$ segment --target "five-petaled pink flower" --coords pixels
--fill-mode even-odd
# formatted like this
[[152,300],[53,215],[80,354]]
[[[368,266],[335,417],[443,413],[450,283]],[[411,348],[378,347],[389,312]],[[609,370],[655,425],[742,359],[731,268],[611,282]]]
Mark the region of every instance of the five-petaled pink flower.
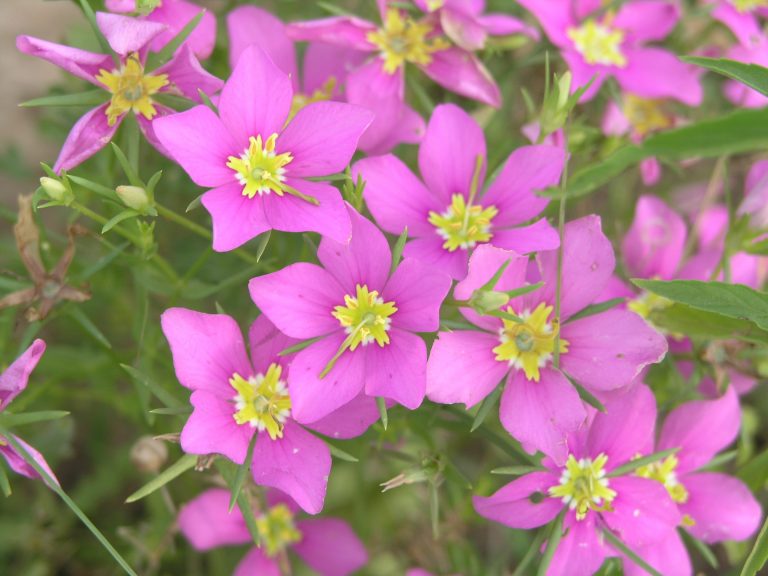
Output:
[[96,22],[119,59],[117,66],[111,55],[95,53],[54,43],[28,36],[19,36],[15,44],[21,52],[44,59],[108,92],[111,100],[85,113],[72,128],[61,150],[53,169],[58,173],[75,167],[106,146],[114,136],[126,114],[133,112],[146,139],[163,154],[168,155],[168,151],[158,140],[155,134],[156,119],[175,112],[152,98],[157,94],[176,94],[200,102],[199,89],[210,95],[221,89],[222,81],[204,70],[187,43],[183,44],[169,62],[152,71],[144,70],[149,45],[168,28],[164,24],[107,13],[96,13]]
[[339,172],[348,165],[361,135],[372,120],[372,114],[365,109],[338,102],[318,102],[304,106],[286,126],[292,105],[293,90],[290,78],[276,66],[258,46],[250,46],[243,52],[232,74],[223,87],[218,104],[219,116],[206,106],[198,106],[187,111],[160,119],[154,123],[158,138],[197,185],[214,188],[203,195],[202,202],[213,218],[213,248],[219,252],[234,249],[261,233],[271,229],[293,232],[317,232],[341,242],[348,240],[350,232],[349,219],[339,191],[327,183],[307,180]]
[[[441,331],[432,349],[427,368],[427,395],[431,401],[442,403],[463,403],[468,407],[475,406],[506,379],[500,407],[500,419],[506,430],[530,451],[540,450],[551,455],[560,465],[568,454],[567,435],[585,425],[586,409],[570,378],[596,396],[630,385],[647,365],[661,361],[667,350],[666,340],[637,315],[627,310],[612,309],[580,318],[570,318],[594,303],[613,273],[615,262],[611,242],[602,234],[599,217],[591,216],[573,221],[565,226],[560,314],[560,327],[554,315],[558,261],[557,251],[540,252],[537,257],[538,270],[530,271],[528,258],[490,246],[479,247],[470,260],[468,277],[457,285],[453,296],[460,301],[467,301],[505,265],[507,265],[494,291],[503,292],[521,288],[529,281],[543,281],[544,285],[532,292],[513,298],[501,308],[503,312],[514,316],[505,318],[479,314],[467,308],[460,309],[477,330]],[[559,350],[559,369],[552,364],[558,346]]]
[[405,258],[390,275],[392,256],[385,237],[374,225],[350,208],[352,239],[345,245],[325,236],[321,242],[317,255],[323,267],[308,263],[296,263],[276,272],[251,279],[249,286],[252,299],[262,312],[283,332],[293,338],[318,340],[296,354],[289,370],[293,414],[298,422],[314,422],[344,405],[364,390],[366,395],[387,398],[414,410],[420,405],[425,394],[427,349],[418,332],[433,332],[438,329],[440,306],[450,288],[451,282],[449,277],[412,259]]
[[[174,307],[161,315],[162,328],[171,347],[176,374],[181,384],[193,391],[190,400],[194,410],[181,432],[181,449],[190,454],[222,454],[238,464],[244,463],[253,434],[259,434],[255,442],[251,472],[255,483],[284,490],[308,513],[317,513],[322,509],[332,458],[327,445],[292,419],[292,400],[293,384],[286,373],[291,356],[279,356],[280,352],[297,342],[278,332],[266,317],[260,316],[249,330],[250,362],[240,329],[230,316],[212,315]],[[337,438],[359,437],[379,416],[373,400],[361,397],[311,426],[312,430]]]
[[[267,495],[268,506],[267,510],[255,511],[257,525],[262,543],[261,547],[253,547],[240,562],[236,568],[233,576],[288,576],[281,570],[282,562],[288,562],[288,551],[292,552],[320,576],[346,576],[363,567],[368,562],[368,555],[363,544],[348,524],[339,518],[325,518],[296,519],[297,508],[294,502],[280,493],[270,491]],[[178,519],[180,530],[196,550],[205,551],[220,547],[245,544],[253,541],[241,511],[237,508],[228,513],[230,495],[228,491],[221,489],[209,489],[181,508]]]
[[419,180],[402,161],[392,155],[362,159],[353,166],[353,176],[361,175],[366,182],[365,199],[378,224],[386,231],[399,235],[407,226],[409,236],[415,238],[405,246],[404,255],[436,267],[456,280],[466,277],[469,251],[477,245],[488,244],[522,253],[558,248],[558,234],[544,218],[529,225],[521,225],[537,217],[549,203],[548,199],[538,196],[535,192],[557,185],[564,165],[565,151],[555,146],[526,146],[514,151],[487,191],[483,192],[486,169],[486,144],[482,129],[468,114],[456,105],[438,105],[430,119],[426,134],[419,150],[419,167],[424,183]]

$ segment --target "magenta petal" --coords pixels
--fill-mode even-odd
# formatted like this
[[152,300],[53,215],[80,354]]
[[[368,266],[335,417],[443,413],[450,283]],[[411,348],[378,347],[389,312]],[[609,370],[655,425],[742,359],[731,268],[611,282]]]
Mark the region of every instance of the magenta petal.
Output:
[[645,0],[640,2],[629,3],[621,6],[612,23],[615,28],[626,32],[624,42],[633,44],[663,40],[673,31],[680,17],[681,10],[679,5],[674,1],[662,0]]
[[265,432],[260,433],[255,445],[252,472],[255,484],[276,488],[288,494],[307,513],[316,514],[322,510],[328,479],[331,469],[331,454],[325,443],[289,419],[284,428],[282,438],[274,440]]
[[[396,146],[403,143],[412,144],[420,143],[426,131],[426,125],[423,118],[412,108],[403,103],[393,123],[388,126],[392,128],[378,139],[367,139],[371,132],[370,126],[359,142],[359,149],[369,155],[382,154],[389,152]],[[377,114],[374,122],[379,118]]]
[[650,364],[660,362],[667,353],[667,340],[638,315],[628,310],[612,309],[607,311],[564,324],[561,331],[562,337],[569,342],[568,352],[561,356],[562,369],[581,384],[592,390],[612,390],[629,384]]
[[355,17],[331,17],[317,20],[291,23],[287,27],[288,37],[298,40],[313,42],[322,42],[368,52],[377,49],[367,38],[368,34],[376,30],[376,26],[369,22]]
[[[167,25],[166,30],[156,37],[150,46],[152,51],[160,51],[165,46],[193,19],[204,9],[200,5],[182,0],[170,2],[164,2],[148,15],[147,19]],[[210,56],[214,48],[216,40],[216,19],[212,11],[206,11],[203,15],[201,20],[183,44],[189,46],[198,58],[205,59]]]
[[0,412],[5,409],[12,400],[26,388],[30,374],[34,370],[46,348],[45,342],[41,339],[35,339],[33,343],[4,371],[0,375]]
[[132,53],[142,51],[148,43],[168,28],[164,24],[117,14],[96,12],[96,21],[99,28],[106,38],[111,48],[119,55],[126,56]]
[[[548,496],[548,489],[559,484],[558,477],[549,472],[534,472],[525,475],[508,484],[489,497],[474,496],[472,500],[476,512],[483,517],[503,524],[510,527],[527,530],[541,526],[553,520],[563,508],[562,501]],[[537,495],[541,498],[534,500],[533,495]]]
[[398,328],[415,332],[433,332],[438,330],[440,322],[440,308],[451,287],[451,278],[435,269],[426,268],[416,260],[405,258],[388,281],[382,293],[384,301],[393,301],[398,310],[392,317],[392,326]]
[[106,110],[109,104],[105,104],[93,109],[85,114],[75,123],[65,141],[53,168],[56,173],[61,173],[62,170],[70,170],[89,158],[108,144],[112,139],[122,119],[121,116],[113,126],[109,126]]
[[103,88],[101,84],[95,78],[102,69],[110,70],[114,69],[114,62],[109,55],[91,52],[63,45],[50,42],[30,36],[21,35],[16,38],[16,46],[19,51],[25,54],[43,59],[84,80]]
[[337,188],[325,183],[290,178],[286,183],[300,192],[316,199],[320,205],[311,204],[305,200],[289,194],[278,196],[274,194],[268,194],[262,197],[264,214],[270,228],[290,232],[315,232],[343,244],[349,240],[351,233],[351,226],[347,208]]
[[419,169],[428,189],[439,198],[443,205],[440,212],[450,205],[452,196],[458,194],[468,198],[478,158],[483,162],[478,187],[482,187],[483,177],[486,167],[486,146],[483,131],[476,121],[458,106],[451,104],[446,104],[436,107],[429,122],[426,133],[419,150]]
[[587,414],[583,404],[576,390],[560,371],[544,367],[540,372],[540,382],[529,381],[522,370],[513,370],[502,395],[499,416],[504,428],[528,450],[539,450],[553,459],[560,466],[567,458],[569,451],[567,435],[585,425]]
[[250,198],[242,194],[242,185],[236,182],[218,187],[203,194],[201,201],[206,210],[210,213],[213,227],[213,249],[219,252],[224,252],[237,248],[258,235],[272,228],[266,217],[265,208],[265,198],[258,196]]
[[[693,570],[687,550],[678,532],[674,531],[668,533],[664,540],[644,548],[634,550],[643,560],[662,574],[673,576],[692,576]],[[636,564],[629,558],[624,558],[623,568],[625,576],[647,576],[647,571]]]
[[292,416],[299,423],[313,423],[327,416],[356,398],[362,391],[366,376],[365,350],[360,348],[342,353],[329,373],[321,379],[320,374],[340,348],[347,334],[340,330],[335,334],[324,338],[298,353],[290,366],[288,378],[292,403]]
[[426,345],[420,336],[393,327],[389,331],[390,343],[382,347],[375,344],[369,345],[365,351],[366,359],[365,393],[370,396],[381,397],[392,400],[412,410],[420,406],[424,398],[426,386],[426,370],[427,356]]
[[560,542],[547,572],[547,576],[591,576],[597,572],[607,556],[611,555],[603,539],[599,535],[594,516],[589,514],[583,521],[576,520],[574,514],[565,516],[564,528],[566,532]]
[[204,69],[193,52],[189,44],[185,43],[178,50],[169,62],[153,72],[154,75],[167,74],[170,85],[164,87],[162,91],[183,95],[192,100],[200,102],[199,90],[210,96],[219,92],[225,83]]
[[658,450],[681,448],[676,455],[679,461],[678,472],[682,473],[694,470],[706,464],[718,453],[736,439],[739,430],[741,413],[737,393],[730,386],[723,396],[716,400],[703,400],[688,402],[673,410],[665,420],[660,436]]
[[[11,469],[15,472],[23,476],[34,479],[42,478],[35,468],[27,462],[27,458],[31,457],[48,475],[57,486],[59,483],[57,477],[53,472],[42,454],[30,445],[17,436],[13,435],[13,439],[20,444],[27,456],[22,456],[15,448],[9,445],[0,445],[0,453],[5,459]],[[45,481],[50,487],[50,482]]]
[[132,12],[136,10],[136,0],[105,0],[105,5],[106,9],[112,12],[123,13],[128,13]]
[[541,219],[530,225],[495,231],[490,243],[500,248],[511,250],[521,254],[527,254],[540,251],[553,250],[558,249],[560,242],[558,232],[546,219]]
[[679,60],[674,54],[663,49],[642,47],[644,48],[626,49],[627,67],[616,69],[614,75],[622,88],[626,91],[645,98],[671,98],[690,106],[698,106],[703,98],[703,91],[700,80],[700,74],[695,67]]
[[719,2],[710,13],[711,17],[725,24],[733,33],[742,45],[749,47],[759,43],[762,35],[758,19],[756,18],[755,14],[748,12],[740,12],[732,5],[726,2]]
[[427,365],[427,396],[431,401],[444,404],[464,403],[469,409],[485,398],[502,380],[509,370],[507,363],[497,361],[492,349],[499,344],[498,337],[492,334],[462,330],[453,332],[440,332],[432,348]]
[[294,157],[286,169],[290,176],[300,177],[323,176],[343,171],[349,163],[357,147],[358,140],[373,119],[373,113],[363,108],[345,103],[325,101],[310,104],[301,109],[286,127],[277,143],[277,153],[288,152]]
[[611,504],[614,511],[602,513],[602,517],[606,523],[627,546],[634,550],[665,540],[681,521],[681,516],[663,484],[653,480],[631,476],[623,476],[610,479],[610,488],[616,491],[617,495]]
[[176,113],[176,111],[167,107],[155,103],[155,107],[157,114],[153,120],[148,120],[142,115],[135,115],[134,117],[138,124],[142,134],[145,138],[157,151],[165,156],[170,160],[173,160],[173,155],[163,145],[158,138],[154,130],[153,125],[154,120]]
[[435,228],[428,221],[428,216],[431,211],[441,211],[445,209],[427,189],[412,171],[396,156],[389,154],[384,156],[366,158],[355,163],[352,168],[352,177],[356,180],[360,175],[366,183],[364,194],[366,204],[381,228],[393,234],[400,234],[407,226],[409,237],[435,235]]
[[230,398],[204,390],[197,390],[192,394],[190,401],[194,409],[187,421],[181,433],[180,442],[182,449],[189,454],[205,455],[210,454],[222,454],[237,464],[241,464],[246,460],[249,443],[256,429],[247,424],[243,425],[237,424],[234,418],[236,408],[234,402],[236,391],[232,389],[232,394]]
[[253,547],[244,557],[237,566],[233,576],[282,576],[282,572],[277,560],[269,557],[259,548]]
[[452,42],[462,49],[470,52],[483,49],[487,36],[487,32],[485,28],[474,15],[466,13],[460,10],[453,10],[445,8],[440,11],[440,24],[442,29]]
[[281,132],[291,108],[293,93],[290,78],[274,64],[267,54],[256,45],[250,45],[243,51],[231,75],[222,89],[218,106],[221,120],[243,149],[247,148],[249,138],[261,135],[263,140]]
[[241,6],[229,12],[226,19],[229,41],[229,59],[230,67],[234,69],[243,51],[249,46],[253,44],[260,46],[280,69],[291,77],[296,88],[297,77],[296,54],[293,41],[287,36],[285,26],[281,20],[266,10],[255,6]]
[[328,272],[316,265],[305,263],[296,263],[276,272],[251,279],[249,286],[251,297],[256,305],[281,331],[292,338],[305,339],[323,335],[340,329],[339,321],[331,315],[335,306],[343,304],[344,290]]
[[432,53],[432,61],[426,66],[422,68],[426,75],[446,89],[496,108],[501,107],[501,94],[498,86],[489,72],[478,58],[472,54],[458,48],[450,48]]
[[303,94],[311,94],[322,88],[330,78],[335,79],[337,83],[334,95],[340,94],[350,72],[363,64],[367,57],[365,53],[355,50],[330,44],[315,42],[308,45],[304,54],[303,71]]
[[564,9],[563,1],[559,0],[518,0],[518,3],[533,14],[537,19],[551,41],[557,46],[562,47],[570,44],[570,40],[567,36],[567,29],[575,24],[569,9]]
[[691,517],[696,524],[685,527],[694,537],[708,543],[734,540],[738,541],[747,539],[757,531],[762,517],[761,507],[747,486],[738,479],[719,473],[706,472],[685,475],[680,479],[688,492],[689,497],[686,503],[679,504],[681,512]]
[[443,248],[444,240],[434,231],[430,235],[407,242],[402,255],[408,258],[412,258],[430,266],[448,275],[453,279],[460,280],[467,276],[468,262],[468,255],[466,250],[458,249],[452,252]]
[[478,18],[479,23],[485,28],[488,34],[496,36],[504,36],[520,34],[527,36],[534,40],[539,40],[540,35],[537,29],[518,19],[501,13],[492,13],[483,15]]
[[282,356],[278,355],[286,349],[298,343],[297,339],[291,338],[280,332],[274,324],[264,315],[260,315],[252,324],[248,332],[248,336],[251,359],[254,373],[266,373],[271,363],[275,363],[286,369],[293,355]]
[[343,244],[327,237],[322,238],[318,251],[318,258],[327,271],[341,284],[348,294],[354,294],[356,285],[365,285],[371,290],[381,291],[387,280],[391,265],[391,252],[385,236],[370,222],[349,206],[349,214],[352,226],[351,240]]
[[567,64],[573,76],[571,86],[572,93],[578,89],[589,85],[580,98],[579,102],[583,103],[592,99],[597,94],[608,75],[610,68],[603,66],[599,66],[588,64],[579,52],[568,50],[562,50],[561,55]]
[[239,326],[230,316],[207,314],[181,308],[172,308],[165,311],[161,317],[162,329],[169,343],[173,356],[174,366],[179,383],[192,390],[205,390],[218,395],[230,391],[229,380],[235,372],[246,378],[251,375],[251,367],[246,354],[244,341]]
[[154,130],[161,143],[168,150],[196,184],[206,187],[213,187],[236,182],[234,171],[226,166],[229,156],[239,156],[247,145],[247,137],[241,144],[235,140],[212,110],[205,106],[199,105],[187,111],[156,119],[153,123]]
[[334,518],[303,519],[297,526],[302,535],[301,541],[293,546],[293,551],[311,568],[323,576],[346,576],[363,567],[368,561],[368,556],[363,543],[345,521]]
[[195,549],[199,551],[206,551],[223,546],[244,544],[250,541],[251,537],[241,511],[236,507],[229,513],[230,492],[224,489],[214,488],[206,491],[182,507],[179,512],[178,521],[180,531]]
[[361,393],[350,402],[321,419],[304,426],[323,435],[336,439],[348,439],[357,437],[365,433],[370,426],[380,418],[376,400]]
[[[592,303],[603,290],[613,273],[615,266],[615,257],[610,240],[602,233],[600,216],[592,215],[568,222],[565,227],[563,256],[561,316],[565,319]],[[556,250],[539,254],[539,259],[542,271],[542,279],[545,283],[541,299],[554,304],[557,280],[558,258]]]
[[606,403],[607,412],[597,414],[590,427],[587,443],[589,456],[596,457],[600,454],[608,456],[607,469],[617,468],[639,454],[647,455],[652,451],[657,411],[655,399],[649,388],[642,384],[637,384],[624,394]]
[[500,212],[494,219],[493,226],[502,228],[520,224],[538,216],[549,203],[549,199],[536,195],[548,187],[558,186],[567,153],[563,149],[555,146],[537,145],[518,148],[510,155],[501,171],[495,179],[482,199],[483,205],[494,205]]

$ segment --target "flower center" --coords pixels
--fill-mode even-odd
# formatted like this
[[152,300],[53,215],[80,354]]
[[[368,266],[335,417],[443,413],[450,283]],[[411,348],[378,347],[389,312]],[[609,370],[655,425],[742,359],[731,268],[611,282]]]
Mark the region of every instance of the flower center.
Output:
[[731,4],[740,12],[750,12],[758,8],[768,6],[768,0],[731,0]]
[[391,325],[391,317],[397,310],[393,302],[384,302],[377,291],[369,291],[366,285],[356,285],[356,296],[345,295],[345,306],[335,306],[333,315],[349,335],[348,340],[348,349],[354,351],[359,344],[365,346],[375,341],[381,347],[389,343],[388,331]]
[[664,485],[672,499],[677,503],[683,503],[687,502],[689,496],[687,491],[683,484],[679,482],[675,471],[679,461],[674,454],[661,461],[654,462],[645,466],[639,467],[636,471],[636,475],[645,478],[658,481]]
[[447,49],[450,45],[444,38],[440,37],[427,38],[433,30],[433,25],[425,21],[417,22],[405,16],[397,9],[388,9],[383,27],[367,34],[368,41],[378,47],[384,60],[384,71],[392,75],[407,62],[419,65],[428,65],[432,60],[432,54],[438,51]]
[[609,458],[603,453],[593,460],[588,458],[577,460],[573,455],[569,455],[565,469],[562,473],[559,485],[549,488],[549,496],[556,498],[561,498],[563,503],[576,512],[576,520],[583,520],[586,516],[588,511],[593,510],[599,512],[613,510],[610,504],[615,498],[617,493],[609,487],[609,480],[606,476],[605,466]]
[[151,120],[157,113],[151,96],[170,83],[166,74],[155,75],[145,74],[137,52],[129,55],[120,70],[111,72],[101,69],[96,79],[103,84],[112,95],[111,101],[106,111],[109,126],[113,126],[119,117],[130,111],[144,116],[147,120]]
[[272,440],[282,438],[284,425],[291,412],[291,403],[286,384],[281,378],[282,367],[273,363],[268,368],[266,374],[259,374],[246,379],[236,373],[230,378],[230,384],[237,393],[234,400],[237,411],[232,415],[239,426],[248,423],[260,432],[266,430]]
[[660,100],[646,99],[641,98],[631,95],[626,95],[624,99],[623,111],[627,119],[634,129],[636,133],[642,136],[654,131],[668,128],[672,126],[673,122],[672,118],[663,111]]
[[284,184],[286,171],[285,166],[294,159],[290,153],[275,154],[275,146],[278,135],[274,132],[264,144],[261,135],[249,138],[249,146],[240,157],[229,156],[227,166],[235,171],[235,177],[243,186],[242,195],[252,198],[256,195],[268,194],[273,191],[280,197],[287,190]]
[[[568,37],[573,41],[576,49],[584,58],[588,64],[612,65],[620,67],[626,66],[626,59],[621,50],[621,44],[624,38],[624,31],[613,29],[605,23],[597,23],[593,19],[589,19],[579,27],[568,28],[567,33]],[[606,23],[611,19],[607,18]]]
[[289,546],[302,540],[302,533],[296,528],[293,517],[293,514],[285,504],[277,504],[256,519],[256,526],[264,547],[268,556],[273,557],[284,550]]
[[466,250],[474,246],[478,243],[484,243],[489,241],[493,235],[490,231],[492,219],[499,213],[493,205],[484,209],[481,205],[468,204],[463,195],[454,193],[450,206],[441,214],[430,212],[428,220],[436,229],[437,234],[446,240],[442,247],[452,252],[460,248]]
[[[555,322],[549,323],[549,317],[553,310],[553,306],[548,306],[544,303],[540,303],[531,313],[528,309],[519,315],[523,322],[503,319],[503,326],[500,330],[500,337],[501,343],[492,350],[496,355],[496,360],[509,362],[510,366],[523,370],[528,380],[540,381],[540,370],[553,356],[557,336],[559,332],[559,325]],[[563,339],[559,339],[559,350],[560,354],[568,352],[568,342]],[[515,314],[512,307],[508,307],[507,312]]]
[[333,76],[328,78],[324,84],[310,95],[300,93],[296,93],[293,97],[291,108],[287,122],[288,122],[304,107],[312,103],[323,101],[327,101],[331,99],[337,84],[337,79]]

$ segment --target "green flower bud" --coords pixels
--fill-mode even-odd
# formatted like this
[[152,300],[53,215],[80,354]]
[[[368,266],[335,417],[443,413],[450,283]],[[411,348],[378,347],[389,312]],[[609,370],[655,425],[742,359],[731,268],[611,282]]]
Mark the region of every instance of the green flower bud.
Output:
[[116,193],[121,200],[126,206],[144,214],[152,206],[147,192],[142,188],[135,186],[118,186],[116,189]]
[[40,177],[40,184],[43,189],[51,200],[65,204],[69,204],[73,198],[72,194],[68,187],[61,181],[50,177]]
[[478,290],[473,293],[469,301],[470,307],[477,312],[482,315],[498,310],[509,302],[510,298],[506,293],[483,290]]

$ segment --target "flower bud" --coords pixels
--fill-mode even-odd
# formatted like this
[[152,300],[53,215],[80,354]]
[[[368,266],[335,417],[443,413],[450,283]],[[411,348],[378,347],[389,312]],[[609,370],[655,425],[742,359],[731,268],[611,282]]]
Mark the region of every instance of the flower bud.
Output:
[[148,194],[144,189],[136,186],[117,186],[116,191],[117,195],[126,206],[139,212],[144,213],[150,208],[151,204]]
[[41,186],[51,200],[64,203],[68,203],[72,198],[71,192],[69,190],[61,181],[50,177],[41,177],[40,182]]
[[509,302],[510,298],[506,293],[484,290],[477,290],[471,295],[469,302],[471,308],[482,315],[498,310]]
[[148,473],[155,473],[159,472],[166,462],[168,457],[168,450],[165,443],[150,436],[142,436],[133,446],[130,453],[131,461],[138,470]]

